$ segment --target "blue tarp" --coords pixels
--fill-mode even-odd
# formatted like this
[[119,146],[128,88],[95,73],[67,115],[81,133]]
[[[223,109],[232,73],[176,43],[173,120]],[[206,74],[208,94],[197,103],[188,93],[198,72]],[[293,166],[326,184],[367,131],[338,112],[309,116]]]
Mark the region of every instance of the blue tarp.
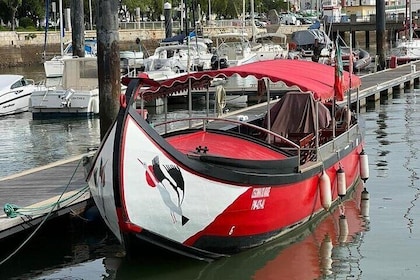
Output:
[[184,38],[186,37],[185,34],[181,34],[171,37],[163,39],[162,42],[168,43],[172,42],[176,42],[183,43]]
[[320,27],[320,23],[317,19],[313,24],[308,27],[308,29],[319,29]]

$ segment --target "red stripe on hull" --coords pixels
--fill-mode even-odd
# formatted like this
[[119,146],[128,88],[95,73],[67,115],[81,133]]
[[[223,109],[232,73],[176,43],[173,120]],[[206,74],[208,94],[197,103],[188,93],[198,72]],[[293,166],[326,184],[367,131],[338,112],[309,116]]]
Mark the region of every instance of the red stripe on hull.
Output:
[[[200,232],[187,240],[184,244],[191,246],[202,237],[247,237],[280,231],[303,222],[315,214],[323,209],[321,204],[318,184],[319,180],[318,175],[299,183],[269,187],[269,191],[257,197],[252,196],[253,190],[262,188],[260,187],[251,189],[241,196],[213,221],[210,225]],[[359,153],[362,149],[359,147],[340,162],[346,173],[347,189],[354,185],[359,176]],[[339,168],[339,163],[337,163],[326,171],[331,181],[331,189],[333,200],[338,198],[336,182],[336,172]],[[261,207],[263,209],[255,209]]]

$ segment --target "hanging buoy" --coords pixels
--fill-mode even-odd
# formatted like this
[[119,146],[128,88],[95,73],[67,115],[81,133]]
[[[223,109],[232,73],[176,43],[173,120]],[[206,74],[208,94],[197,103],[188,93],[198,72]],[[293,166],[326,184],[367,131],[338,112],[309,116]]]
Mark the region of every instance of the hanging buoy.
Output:
[[222,85],[218,85],[216,88],[216,94],[215,96],[216,100],[216,104],[218,115],[219,116],[221,116],[223,114],[223,110],[226,106],[226,92],[223,86]]
[[338,194],[342,199],[346,194],[346,178],[345,173],[341,165],[337,171],[337,190]]
[[361,194],[361,203],[360,207],[361,209],[361,213],[362,217],[367,218],[368,220],[369,216],[369,192],[368,192],[365,187]]
[[360,175],[363,182],[367,182],[366,181],[369,177],[369,170],[368,161],[368,157],[364,150],[362,150],[362,151],[360,154]]
[[347,219],[345,215],[340,215],[339,220],[339,233],[338,240],[340,243],[344,243],[347,242],[349,231]]
[[329,176],[324,172],[320,175],[319,179],[319,183],[320,193],[321,204],[325,210],[328,210],[330,208],[332,199],[331,188],[331,184]]
[[320,246],[320,268],[324,275],[330,275],[332,272],[332,254],[333,246],[332,241],[329,235],[327,234],[326,234]]

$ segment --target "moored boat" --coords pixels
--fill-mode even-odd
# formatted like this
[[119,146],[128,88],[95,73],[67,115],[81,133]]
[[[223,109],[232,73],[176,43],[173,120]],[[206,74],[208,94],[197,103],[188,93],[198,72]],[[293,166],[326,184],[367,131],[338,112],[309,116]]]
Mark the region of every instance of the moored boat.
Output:
[[[212,71],[200,71],[158,83],[147,78],[131,78],[118,115],[93,158],[86,159],[87,179],[92,195],[104,221],[130,254],[136,251],[135,243],[147,242],[190,257],[207,260],[215,259],[263,244],[293,231],[321,216],[362,179],[367,180],[366,159],[363,149],[363,130],[359,123],[359,116],[343,108],[336,108],[336,104],[329,105],[329,101],[334,100],[334,83],[335,67],[302,60],[272,60],[258,62]],[[290,86],[297,86],[301,91],[287,92],[278,102],[256,105],[247,115],[246,111],[241,112],[243,118],[192,117],[150,125],[132,105],[139,98],[146,101],[165,96],[190,88],[195,89],[208,87],[212,79],[230,77],[234,75],[245,77],[251,75],[269,84],[281,81]],[[348,91],[350,82],[353,88],[360,86],[360,78],[346,73],[342,77],[343,90]],[[262,114],[254,114],[257,109],[261,110]]]
[[[63,76],[64,68],[64,64],[65,60],[73,59],[78,57],[73,56],[73,51],[72,42],[68,42],[67,45],[60,56],[55,56],[51,59],[44,62],[44,68],[45,74],[47,78],[54,78]],[[87,38],[85,41],[85,57],[96,57],[97,53],[97,43],[95,38]]]
[[41,85],[36,85],[34,81],[30,79],[26,79],[23,75],[5,74],[0,75],[0,116],[11,115],[29,111],[30,97],[31,93],[36,90],[43,88]]
[[64,68],[63,77],[60,83],[51,85],[47,85],[47,87],[39,90],[33,91],[30,97],[30,108],[33,119],[57,118],[62,117],[91,117],[99,113],[99,92],[98,85],[97,62],[96,57],[88,57],[82,58],[75,58],[64,60]]
[[[341,49],[343,64],[343,66],[346,71],[350,71],[349,68],[352,67],[352,71],[360,71],[367,68],[371,63],[372,62],[372,58],[369,52],[361,48],[351,49],[352,48],[346,46],[342,46]],[[350,67],[350,58],[354,59],[352,60],[353,63]],[[349,55],[351,51],[352,55]]]

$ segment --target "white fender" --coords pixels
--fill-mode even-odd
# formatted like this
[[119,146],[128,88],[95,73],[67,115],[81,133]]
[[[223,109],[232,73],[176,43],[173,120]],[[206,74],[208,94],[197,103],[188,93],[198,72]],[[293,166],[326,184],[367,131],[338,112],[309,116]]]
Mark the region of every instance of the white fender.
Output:
[[223,110],[226,106],[226,92],[223,86],[222,85],[218,85],[216,88],[216,101],[218,113],[218,116],[221,116],[223,112]]
[[368,156],[363,149],[362,152],[360,154],[360,174],[361,178],[365,183],[368,178],[369,178],[369,171],[368,160]]
[[326,234],[320,246],[320,250],[319,255],[320,253],[320,267],[324,275],[330,275],[332,272],[332,254],[333,246],[332,241],[329,235],[327,234]]
[[347,242],[348,235],[349,233],[349,229],[347,219],[345,215],[340,215],[339,220],[339,233],[338,240],[340,243],[344,243]]
[[362,191],[361,196],[361,203],[360,207],[361,209],[361,213],[362,217],[367,218],[369,217],[369,193],[366,189],[366,188]]
[[326,172],[324,172],[320,175],[319,180],[320,195],[321,203],[324,209],[327,210],[330,208],[332,200],[331,185],[330,179]]
[[343,168],[340,165],[340,167],[337,171],[337,190],[338,194],[341,198],[345,196],[346,194],[346,176]]

